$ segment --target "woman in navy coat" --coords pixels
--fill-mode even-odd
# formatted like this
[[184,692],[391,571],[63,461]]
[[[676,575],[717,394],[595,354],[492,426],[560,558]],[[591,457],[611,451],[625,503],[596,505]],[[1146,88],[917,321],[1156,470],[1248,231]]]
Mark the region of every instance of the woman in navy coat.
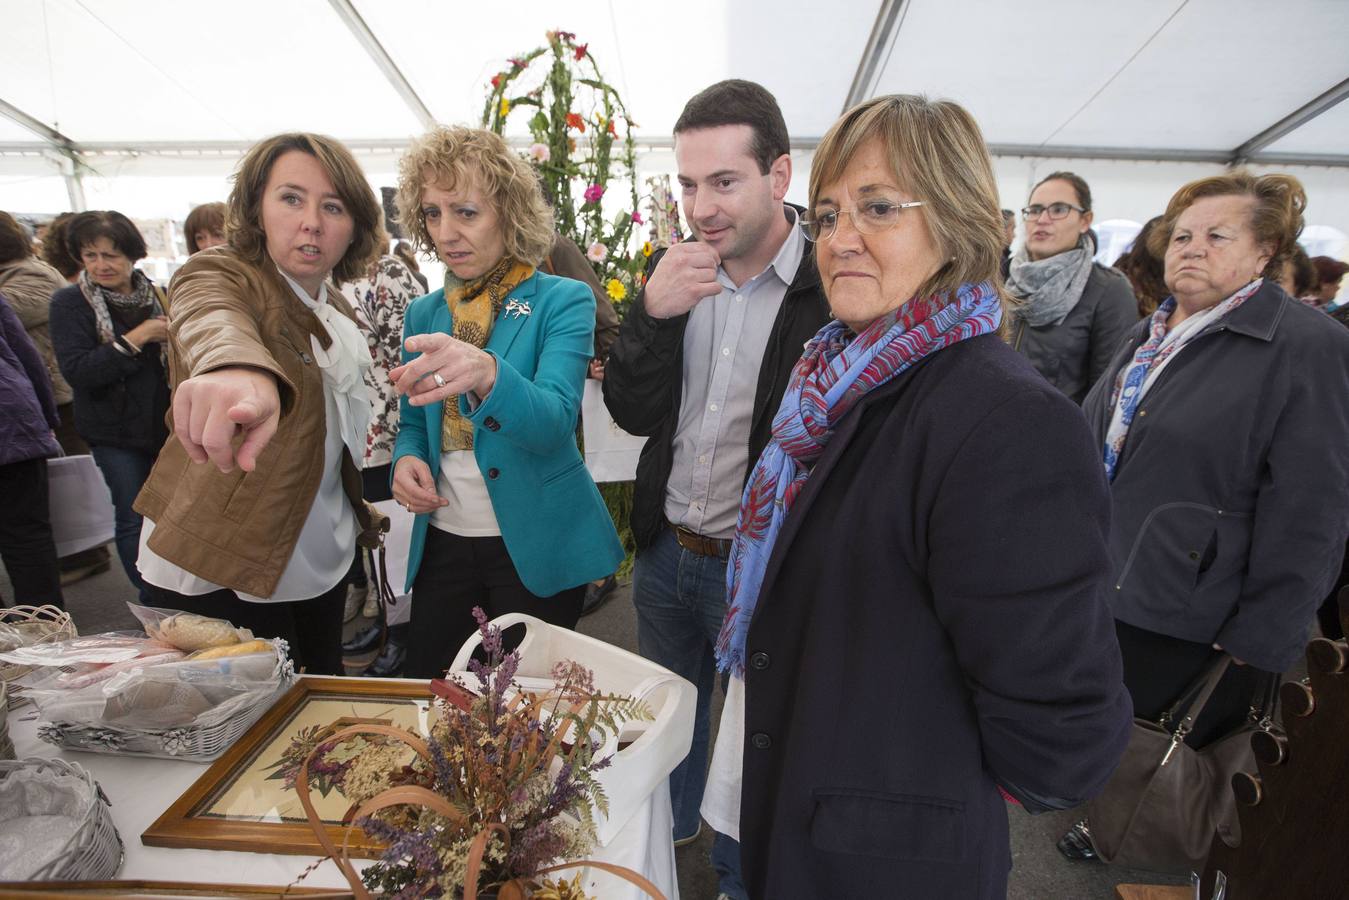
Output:
[[440,127],[416,141],[400,164],[399,209],[421,249],[438,253],[452,276],[446,287],[411,303],[405,317],[405,364],[389,373],[401,400],[400,431],[394,450],[393,494],[416,515],[407,571],[413,599],[407,676],[440,676],[476,626],[471,610],[479,606],[491,617],[519,611],[568,628],[578,620],[587,583],[612,573],[624,556],[611,519],[578,451],[574,432],[586,370],[593,353],[594,297],[585,284],[535,271],[554,241],[552,218],[532,169],[498,136],[485,130]]
[[[1038,376],[998,335],[1003,305],[997,281],[1002,229],[993,174],[978,127],[962,107],[912,96],[889,96],[855,106],[826,134],[813,163],[806,227],[835,319],[806,346],[745,492],[728,577],[730,610],[719,650],[723,664],[744,680],[739,837],[748,896],[780,900],[828,897],[1003,898],[1011,862],[1004,791],[1032,812],[1070,807],[1091,798],[1108,778],[1125,746],[1130,720],[1105,593],[1109,515],[1106,486],[1089,431],[1077,406]],[[719,745],[714,768],[731,757]]]

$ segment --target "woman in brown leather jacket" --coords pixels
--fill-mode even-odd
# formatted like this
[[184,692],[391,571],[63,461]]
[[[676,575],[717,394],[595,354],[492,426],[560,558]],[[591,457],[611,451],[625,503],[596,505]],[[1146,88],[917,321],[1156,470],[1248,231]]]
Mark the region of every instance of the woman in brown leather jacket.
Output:
[[371,409],[363,374],[372,362],[351,310],[328,279],[347,280],[361,273],[378,253],[379,205],[349,151],[331,138],[310,134],[284,134],[260,142],[244,158],[228,203],[228,245],[194,254],[169,287],[173,432],[135,506],[145,517],[139,565],[154,604],[228,619],[260,636],[286,638],[297,663],[312,673],[341,674],[340,644],[345,578],[356,543],[372,544],[373,520],[362,499],[358,466]]

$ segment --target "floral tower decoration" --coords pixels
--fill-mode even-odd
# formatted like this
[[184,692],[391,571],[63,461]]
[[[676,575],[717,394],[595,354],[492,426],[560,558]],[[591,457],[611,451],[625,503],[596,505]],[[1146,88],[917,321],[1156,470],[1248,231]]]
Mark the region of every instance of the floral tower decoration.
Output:
[[[545,44],[507,61],[507,65],[491,78],[481,125],[503,135],[511,116],[524,117],[533,142],[525,154],[536,167],[554,209],[558,230],[582,248],[621,317],[640,283],[652,245],[639,241],[638,229],[645,221],[640,212],[635,172],[634,124],[620,95],[605,78],[585,43],[579,43],[575,34],[564,31],[548,31]],[[621,200],[614,195],[615,189],[624,191]]]

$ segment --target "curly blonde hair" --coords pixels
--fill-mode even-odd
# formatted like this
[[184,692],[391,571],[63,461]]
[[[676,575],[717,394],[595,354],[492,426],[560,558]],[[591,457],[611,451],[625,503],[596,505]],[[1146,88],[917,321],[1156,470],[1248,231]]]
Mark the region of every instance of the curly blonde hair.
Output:
[[547,257],[554,239],[554,219],[533,168],[512,150],[502,137],[488,130],[440,126],[415,140],[400,160],[396,202],[400,221],[417,249],[435,256],[438,252],[421,213],[422,191],[430,185],[454,191],[462,184],[472,183],[488,196],[498,216],[507,254],[521,262],[537,266]]
[[228,244],[244,259],[260,266],[268,253],[261,218],[262,196],[275,161],[289,151],[298,150],[315,158],[324,169],[354,222],[352,243],[331,273],[332,279],[339,284],[359,278],[387,246],[387,239],[382,243],[382,209],[362,171],[349,150],[335,138],[309,133],[286,133],[265,139],[252,147],[240,164],[227,205],[225,220]]

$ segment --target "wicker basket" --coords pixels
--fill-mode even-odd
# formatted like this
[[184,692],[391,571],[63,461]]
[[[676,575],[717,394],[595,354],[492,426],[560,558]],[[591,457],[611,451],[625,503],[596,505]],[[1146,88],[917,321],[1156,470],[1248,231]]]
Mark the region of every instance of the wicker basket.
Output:
[[[57,642],[77,637],[77,630],[69,613],[54,606],[34,606],[23,605],[0,609],[0,624],[17,627],[26,632],[24,646]],[[0,681],[11,682],[31,672],[34,667],[0,662]],[[10,707],[16,707],[24,702],[20,692],[11,691],[9,697]]]
[[[45,774],[54,784],[66,787],[73,793],[91,798],[82,820],[54,857],[30,876],[32,880],[100,880],[112,878],[121,867],[124,853],[123,845],[114,825],[107,800],[100,787],[82,766],[59,759],[30,758],[20,761],[0,761],[0,783],[20,770]],[[13,808],[16,804],[6,803],[6,816],[17,816],[27,811]]]
[[269,683],[276,687],[271,691],[259,691],[249,702],[241,704],[221,721],[167,729],[137,729],[111,725],[95,725],[65,722],[41,722],[38,728],[38,736],[43,740],[61,747],[91,752],[183,759],[206,762],[216,760],[256,721],[271,707],[277,698],[293,684],[295,675],[285,641],[277,639],[273,643],[276,659]]

